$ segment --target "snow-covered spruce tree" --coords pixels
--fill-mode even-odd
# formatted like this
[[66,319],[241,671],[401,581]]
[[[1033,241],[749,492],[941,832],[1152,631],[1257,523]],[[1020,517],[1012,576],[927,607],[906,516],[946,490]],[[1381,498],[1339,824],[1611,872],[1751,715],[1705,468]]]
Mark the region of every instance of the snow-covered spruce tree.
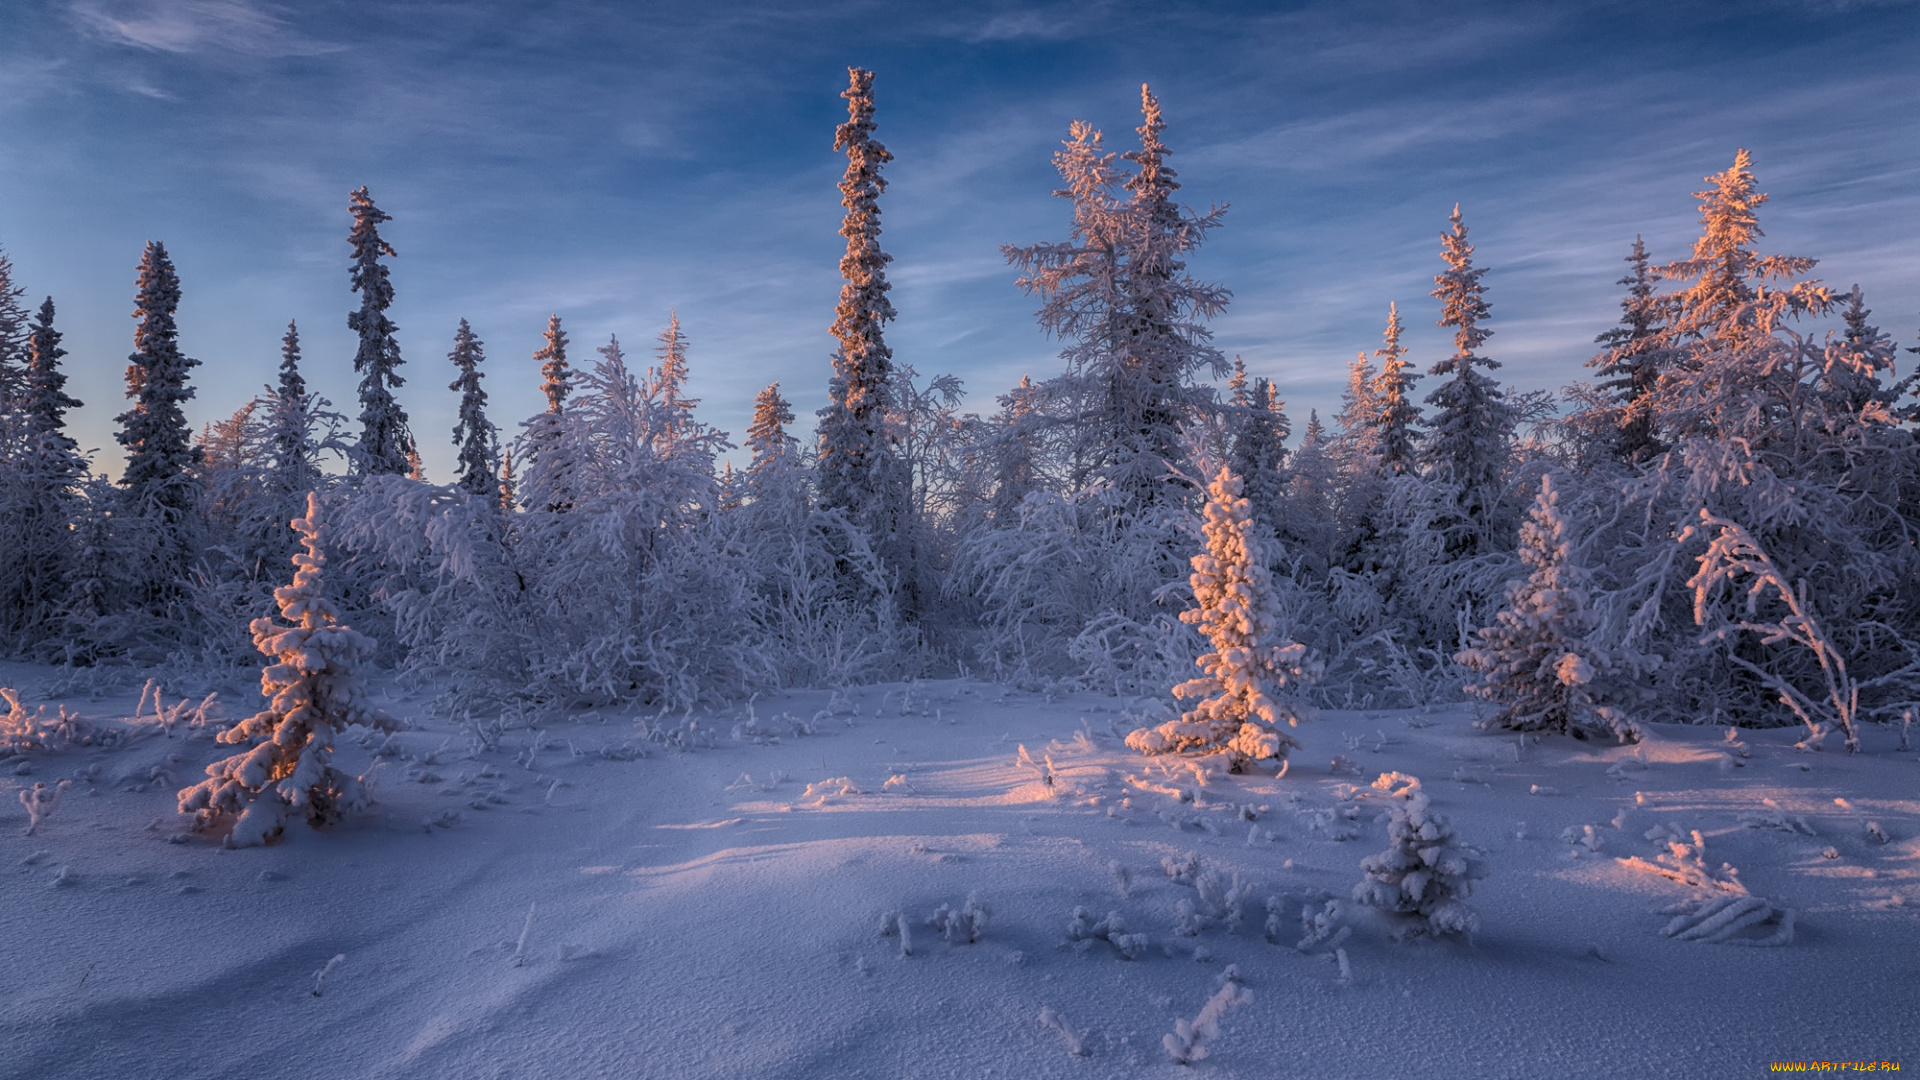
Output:
[[1342,395],[1342,409],[1334,418],[1339,433],[1336,439],[1337,454],[1342,472],[1350,476],[1371,477],[1376,472],[1378,459],[1377,401],[1375,397],[1376,372],[1367,354],[1361,351],[1349,362],[1347,386]]
[[[300,367],[301,356],[297,324],[291,319],[282,340],[282,356],[277,383],[269,401],[269,442],[273,487],[285,498],[304,501],[304,495],[317,489],[323,483],[319,459],[323,442],[332,443],[332,432],[321,433],[319,428],[331,414],[325,411],[330,403],[310,393]],[[286,515],[289,521],[298,511],[290,506]]]
[[1450,216],[1451,230],[1440,235],[1446,270],[1436,276],[1432,295],[1441,301],[1442,313],[1437,325],[1455,328],[1455,353],[1430,368],[1431,376],[1451,376],[1424,399],[1435,409],[1423,439],[1424,457],[1434,480],[1450,487],[1459,521],[1450,530],[1448,550],[1455,557],[1468,557],[1487,550],[1496,526],[1495,515],[1509,457],[1514,423],[1513,410],[1496,382],[1476,368],[1498,369],[1500,363],[1479,355],[1479,349],[1492,332],[1481,325],[1489,315],[1482,278],[1486,269],[1473,266],[1473,246],[1467,242],[1468,231],[1457,205]]
[[[567,360],[568,339],[559,314],[551,314],[544,334],[542,347],[533,354],[533,359],[540,363],[547,409],[523,422],[518,444],[526,473],[518,491],[525,509],[562,512],[571,506],[575,493],[574,472],[583,448],[578,445],[576,427],[568,422],[565,403],[573,391],[574,373]],[[620,370],[625,371],[623,357],[617,337],[610,337],[610,344],[599,351],[604,355],[609,350],[622,361]]]
[[1173,687],[1176,698],[1201,700],[1179,719],[1128,734],[1127,745],[1147,754],[1194,751],[1227,754],[1233,771],[1242,771],[1253,761],[1282,757],[1300,744],[1279,726],[1297,726],[1300,717],[1291,700],[1292,693],[1318,675],[1318,664],[1307,659],[1305,645],[1273,642],[1277,623],[1272,584],[1241,481],[1224,467],[1210,484],[1204,509],[1206,549],[1193,557],[1191,583],[1198,606],[1180,614],[1182,621],[1201,628],[1212,648],[1195,661],[1205,674]]
[[15,282],[11,259],[0,250],[0,454],[5,452],[9,419],[15,396],[23,389],[28,358],[28,338],[30,331],[30,316],[23,302],[26,290]]
[[1386,851],[1362,860],[1363,878],[1352,893],[1356,902],[1382,910],[1392,923],[1395,936],[1403,939],[1473,933],[1480,926],[1476,913],[1463,902],[1471,895],[1472,881],[1484,876],[1484,870],[1462,850],[1449,820],[1433,811],[1428,795],[1416,784],[1403,792],[1404,804],[1391,807],[1388,825],[1390,846]]
[[796,418],[791,406],[780,393],[779,382],[767,386],[756,396],[754,410],[746,436],[746,445],[752,455],[746,471],[745,485],[750,499],[755,502],[771,499],[787,493],[793,481],[790,471],[799,466],[800,442],[787,431]]
[[[1245,394],[1244,411],[1237,415],[1227,466],[1241,481],[1264,547],[1269,546],[1279,535],[1286,494],[1285,441],[1291,432],[1289,421],[1269,379],[1263,377],[1255,379]],[[1269,558],[1277,552],[1267,551]]]
[[1191,418],[1208,412],[1213,396],[1193,382],[1202,368],[1216,378],[1226,373],[1226,359],[1213,345],[1205,321],[1223,313],[1231,293],[1222,287],[1201,283],[1186,274],[1185,256],[1200,245],[1206,232],[1220,224],[1225,208],[1215,206],[1205,215],[1197,215],[1173,201],[1180,185],[1167,159],[1173,152],[1161,139],[1166,127],[1159,102],[1145,83],[1141,88],[1140,146],[1122,156],[1136,167],[1122,186],[1130,193],[1128,243],[1124,251],[1123,304],[1118,332],[1124,345],[1121,365],[1126,376],[1120,389],[1133,400],[1117,403],[1129,429],[1120,447],[1123,466],[1116,477],[1123,487],[1137,488],[1145,502],[1164,487],[1166,470],[1183,461],[1179,435]]
[[1055,163],[1066,185],[1055,194],[1073,201],[1073,222],[1067,241],[1025,246],[1004,245],[1001,251],[1022,273],[1016,285],[1044,301],[1037,318],[1045,331],[1068,342],[1062,353],[1068,371],[1046,384],[1046,396],[1067,432],[1068,485],[1076,488],[1096,478],[1114,485],[1125,496],[1113,504],[1125,513],[1143,512],[1168,500],[1169,466],[1182,462],[1182,430],[1195,419],[1213,411],[1213,391],[1194,382],[1203,369],[1216,378],[1227,373],[1225,357],[1213,346],[1205,322],[1223,311],[1231,295],[1225,288],[1198,281],[1186,272],[1185,259],[1223,219],[1223,207],[1198,214],[1173,202],[1179,186],[1162,136],[1165,126],[1157,98],[1143,85],[1140,148],[1124,156],[1136,169],[1123,174],[1091,125],[1076,120]]
[[669,326],[659,334],[655,354],[659,362],[650,372],[652,395],[661,402],[661,432],[666,442],[677,447],[684,441],[698,438],[700,432],[692,414],[700,402],[683,395],[689,375],[686,340],[676,311],[670,311]]
[[1020,506],[1028,496],[1042,488],[1040,453],[1041,424],[1039,392],[1028,375],[1023,374],[1018,386],[998,399],[1002,411],[991,420],[981,448],[991,462],[992,484],[985,511],[993,523],[1003,525],[1016,521]]
[[497,429],[484,415],[487,396],[479,381],[485,376],[478,368],[484,359],[483,344],[473,333],[467,320],[462,318],[455,334],[454,347],[448,357],[459,373],[448,389],[461,393],[456,424],[452,433],[453,442],[458,448],[455,485],[476,498],[493,502],[498,500],[501,485],[498,472],[499,450]]
[[234,847],[257,846],[279,837],[292,811],[319,827],[365,807],[369,799],[362,781],[335,768],[330,761],[336,732],[352,724],[393,731],[394,722],[372,708],[355,666],[374,651],[372,641],[342,623],[334,605],[324,596],[320,505],[318,495],[309,494],[306,517],[294,521],[306,549],[292,558],[296,569],[292,583],[275,591],[283,624],[265,617],[253,623],[255,647],[272,661],[262,671],[262,693],[269,699],[266,709],[217,736],[225,744],[251,744],[250,749],[207,766],[208,779],[180,792],[179,812],[194,812],[203,826],[225,815],[238,815],[228,842]]
[[1642,464],[1666,450],[1654,425],[1653,394],[1662,370],[1672,355],[1662,323],[1663,299],[1655,293],[1655,279],[1642,238],[1637,236],[1627,261],[1632,271],[1616,283],[1627,286],[1620,323],[1594,339],[1607,349],[1586,362],[1602,380],[1599,386],[1605,405],[1598,416],[1611,444],[1610,450],[1619,460],[1634,465]]
[[352,462],[358,475],[406,475],[411,471],[410,458],[415,449],[406,414],[392,394],[392,389],[405,384],[397,369],[403,362],[395,335],[398,329],[385,314],[395,298],[388,267],[380,259],[398,254],[379,234],[378,226],[393,219],[378,208],[364,185],[350,195],[350,208],[354,223],[349,238],[354,257],[350,276],[353,290],[361,294],[361,310],[348,314],[348,327],[359,335],[353,370],[363,376],[359,388],[362,434]]
[[1332,441],[1316,410],[1311,410],[1300,445],[1293,451],[1287,475],[1287,493],[1284,511],[1281,515],[1281,541],[1289,553],[1302,560],[1303,569],[1314,576],[1325,572],[1335,545],[1335,504],[1339,486],[1338,465],[1333,452]]
[[1377,429],[1373,442],[1377,449],[1379,469],[1388,476],[1406,475],[1417,468],[1421,418],[1419,406],[1413,402],[1413,387],[1419,376],[1405,357],[1407,351],[1401,344],[1403,326],[1395,304],[1391,304],[1381,347],[1373,354],[1382,363],[1373,383],[1372,396],[1375,407],[1373,419]]
[[557,416],[564,413],[564,404],[571,391],[571,371],[567,357],[568,337],[562,326],[562,318],[553,312],[543,333],[543,345],[533,355],[533,360],[539,363],[543,381],[542,390],[547,402],[546,414]]
[[13,421],[18,442],[9,447],[4,473],[0,475],[0,646],[10,642],[19,652],[45,651],[58,609],[70,590],[77,554],[72,533],[82,509],[82,486],[87,477],[87,463],[65,430],[65,413],[82,405],[63,390],[67,380],[58,363],[67,353],[60,346],[61,334],[54,326],[54,304],[48,297],[29,328],[25,364],[14,397]]
[[1625,741],[1632,730],[1596,710],[1590,685],[1613,667],[1610,653],[1588,641],[1594,628],[1590,577],[1576,559],[1570,522],[1561,510],[1552,475],[1548,474],[1520,531],[1518,556],[1528,575],[1515,582],[1493,625],[1477,631],[1478,644],[1457,654],[1456,661],[1479,675],[1464,687],[1466,692],[1501,706],[1499,711],[1481,722],[1481,726],[1526,731],[1541,730],[1579,734],[1584,728],[1606,726]]
[[139,266],[135,342],[126,373],[127,396],[135,405],[115,419],[121,426],[115,438],[128,452],[120,482],[126,514],[145,528],[143,565],[138,569],[134,604],[153,614],[161,614],[179,598],[194,553],[198,530],[199,488],[192,473],[201,460],[182,406],[195,396],[187,375],[199,362],[180,353],[175,313],[181,296],[180,281],[162,243],[148,243]]
[[847,155],[847,168],[839,186],[846,211],[840,233],[848,242],[839,267],[844,281],[832,330],[837,341],[827,406],[819,413],[818,496],[821,507],[843,513],[895,567],[905,554],[896,543],[904,531],[907,489],[888,418],[894,409],[892,355],[884,340],[883,327],[895,317],[885,271],[892,258],[880,249],[880,196],[887,186],[880,169],[893,157],[875,138],[873,72],[850,67],[848,89],[841,95],[848,101],[848,120],[836,130],[834,147]]

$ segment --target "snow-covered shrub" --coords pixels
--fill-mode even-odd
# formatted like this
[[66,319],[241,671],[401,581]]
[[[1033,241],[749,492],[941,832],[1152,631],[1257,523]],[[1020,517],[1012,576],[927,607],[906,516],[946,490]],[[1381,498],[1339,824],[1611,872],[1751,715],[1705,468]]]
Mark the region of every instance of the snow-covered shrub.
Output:
[[1777,947],[1791,944],[1795,933],[1796,911],[1776,907],[1763,898],[1743,894],[1699,897],[1673,905],[1660,913],[1674,916],[1662,932],[1667,936],[1682,940],[1760,947]]
[[1175,697],[1203,699],[1179,719],[1133,732],[1127,738],[1128,746],[1148,754],[1194,751],[1226,754],[1236,771],[1259,759],[1283,758],[1299,742],[1278,728],[1281,721],[1297,727],[1299,717],[1286,692],[1314,679],[1319,665],[1307,659],[1304,644],[1273,642],[1276,621],[1271,580],[1240,481],[1223,467],[1210,485],[1204,512],[1207,550],[1193,556],[1191,582],[1198,607],[1181,613],[1181,621],[1200,627],[1213,648],[1195,661],[1206,674],[1173,687]]
[[1119,911],[1109,912],[1104,919],[1096,920],[1085,907],[1075,907],[1068,925],[1068,941],[1079,944],[1083,950],[1094,941],[1103,940],[1111,944],[1124,960],[1134,960],[1150,946],[1150,937],[1143,933],[1129,933]]
[[29,825],[25,835],[32,836],[36,834],[39,827],[57,808],[64,794],[71,786],[71,780],[62,780],[51,786],[43,782],[35,782],[31,789],[23,788],[19,793],[19,799],[29,814]]
[[[1527,520],[1520,527],[1519,559],[1529,573],[1511,588],[1506,607],[1497,614],[1495,624],[1477,631],[1478,644],[1457,654],[1456,661],[1479,675],[1464,690],[1502,707],[1481,726],[1527,731],[1542,730],[1569,732],[1594,724],[1601,714],[1597,712],[1588,686],[1612,667],[1611,654],[1586,640],[1593,630],[1588,575],[1575,559],[1569,521],[1561,511],[1552,476],[1545,475]],[[1631,731],[1615,723],[1615,734],[1625,740]]]
[[1205,1044],[1220,1035],[1220,1021],[1231,1008],[1252,1001],[1252,992],[1234,981],[1226,981],[1206,1003],[1193,1021],[1177,1018],[1174,1032],[1163,1036],[1163,1046],[1174,1064],[1191,1065],[1209,1056],[1210,1052]]
[[307,514],[293,523],[306,549],[292,558],[297,569],[292,583],[274,591],[285,626],[263,617],[252,624],[256,648],[272,661],[262,671],[262,691],[269,701],[266,709],[217,736],[225,744],[253,743],[250,749],[207,766],[208,779],[180,792],[180,812],[194,812],[203,826],[225,814],[238,814],[229,842],[236,847],[260,845],[280,835],[290,810],[297,810],[318,827],[364,807],[370,799],[361,780],[341,772],[330,763],[335,733],[352,724],[392,731],[394,723],[371,707],[355,666],[373,650],[372,641],[343,624],[323,592],[319,497],[309,494]]
[[990,912],[977,891],[969,894],[963,907],[957,910],[942,903],[926,921],[927,926],[939,932],[949,944],[970,944],[977,943],[985,930]]
[[1429,935],[1470,934],[1478,927],[1478,916],[1462,902],[1471,894],[1472,880],[1483,875],[1480,867],[1462,851],[1448,819],[1432,811],[1429,797],[1419,787],[1407,790],[1403,804],[1392,807],[1388,823],[1390,848],[1361,862],[1365,877],[1354,889],[1355,901],[1385,911],[1395,924],[1395,937],[1405,938]]
[[0,687],[0,699],[8,705],[8,711],[0,716],[0,757],[4,757],[70,746],[107,746],[117,742],[123,734],[117,729],[97,727],[78,715],[70,712],[64,704],[58,706],[56,715],[49,717],[46,705],[38,706],[30,711],[22,704],[18,692],[12,688]]
[[[1790,641],[1805,648],[1817,664],[1821,686],[1810,695],[1780,673],[1766,669],[1733,651],[1728,653],[1728,662],[1762,680],[1809,729],[1809,744],[1815,747],[1836,726],[1845,733],[1848,751],[1860,750],[1856,719],[1859,708],[1859,688],[1849,673],[1846,662],[1815,612],[1806,581],[1792,585],[1747,530],[1702,508],[1699,525],[1716,530],[1687,585],[1694,590],[1694,620],[1703,627],[1712,624],[1706,640],[1730,639],[1743,634],[1756,634],[1764,645]],[[1738,579],[1749,578],[1742,615],[1715,619],[1713,599],[1723,584],[1731,585]],[[1778,608],[1771,618],[1760,610],[1770,593]]]

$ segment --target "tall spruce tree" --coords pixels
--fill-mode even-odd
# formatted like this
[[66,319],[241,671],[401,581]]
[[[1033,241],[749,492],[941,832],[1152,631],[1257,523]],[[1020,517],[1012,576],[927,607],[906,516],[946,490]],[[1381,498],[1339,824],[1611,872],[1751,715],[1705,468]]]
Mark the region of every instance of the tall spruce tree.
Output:
[[11,259],[0,250],[0,435],[4,434],[8,416],[17,395],[24,385],[28,356],[28,339],[30,332],[30,316],[22,302],[25,288],[15,283]]
[[[269,448],[273,485],[280,495],[304,505],[304,495],[318,487],[321,477],[318,460],[319,450],[314,433],[317,409],[324,403],[308,392],[306,382],[300,370],[301,355],[297,325],[291,319],[282,340],[282,356],[277,383],[269,403]],[[299,508],[290,503],[284,516],[290,521]]]
[[1067,242],[1002,247],[1003,254],[1022,271],[1017,286],[1044,299],[1038,318],[1045,331],[1066,340],[1067,375],[1049,384],[1048,399],[1062,403],[1073,431],[1069,480],[1076,485],[1096,477],[1108,480],[1123,497],[1115,505],[1122,513],[1139,513],[1165,501],[1171,465],[1180,464],[1183,428],[1213,408],[1213,391],[1194,382],[1201,369],[1218,378],[1229,369],[1204,323],[1224,310],[1231,292],[1188,275],[1185,258],[1224,217],[1222,206],[1196,214],[1173,201],[1180,186],[1162,135],[1166,127],[1158,99],[1143,85],[1140,147],[1124,155],[1135,171],[1123,175],[1091,125],[1076,121],[1055,163],[1066,185],[1056,195],[1074,200],[1073,226]]
[[1250,390],[1245,392],[1245,413],[1239,417],[1229,457],[1229,469],[1241,480],[1244,497],[1250,506],[1257,533],[1264,543],[1279,535],[1287,484],[1285,473],[1285,441],[1291,433],[1290,423],[1269,379],[1261,377],[1253,380]]
[[388,270],[381,257],[397,257],[396,251],[379,234],[378,226],[393,219],[378,208],[364,185],[350,195],[350,209],[354,223],[349,238],[353,253],[351,276],[352,289],[361,294],[361,309],[348,315],[348,327],[359,335],[353,369],[363,377],[359,387],[362,433],[354,462],[356,471],[363,475],[409,475],[415,447],[407,416],[391,392],[405,382],[396,370],[403,362],[395,335],[398,329],[385,314],[395,298]]
[[453,348],[448,357],[459,373],[448,388],[461,394],[452,440],[457,447],[456,485],[474,497],[490,501],[499,500],[501,482],[498,471],[499,451],[497,428],[484,415],[488,395],[479,382],[485,375],[478,368],[484,359],[483,342],[474,335],[467,320],[462,318],[456,331]]
[[555,313],[550,315],[543,337],[543,346],[533,354],[533,359],[539,363],[543,380],[542,391],[547,401],[547,412],[556,415],[563,414],[565,400],[570,395],[572,374],[567,357],[568,337],[562,326],[562,317]]
[[662,413],[661,427],[668,443],[676,447],[682,446],[695,435],[697,428],[692,412],[700,401],[683,396],[689,374],[687,355],[687,341],[676,312],[670,312],[670,325],[659,334],[656,350],[659,365],[653,370],[651,391],[658,400]]
[[65,430],[65,413],[82,405],[63,390],[68,378],[59,368],[61,334],[54,326],[55,304],[47,297],[28,331],[26,359],[15,401],[20,439],[18,454],[0,487],[0,516],[0,634],[28,647],[39,644],[70,588],[76,550],[72,537],[88,465]]
[[1382,363],[1373,383],[1373,397],[1377,430],[1375,441],[1380,471],[1386,475],[1397,476],[1413,471],[1417,466],[1421,411],[1413,399],[1413,387],[1419,376],[1405,357],[1407,351],[1401,343],[1403,325],[1395,305],[1390,302],[1389,315],[1383,335],[1383,345],[1373,354]]
[[1685,286],[1664,298],[1667,323],[1662,342],[1676,350],[1666,377],[1657,382],[1653,403],[1654,423],[1677,442],[1689,438],[1740,440],[1754,451],[1777,441],[1790,448],[1800,445],[1798,435],[1807,425],[1820,426],[1797,387],[1804,375],[1791,344],[1776,337],[1783,323],[1799,315],[1827,313],[1836,301],[1833,292],[1816,280],[1802,278],[1818,261],[1800,256],[1760,254],[1753,246],[1763,235],[1756,212],[1769,198],[1757,189],[1749,152],[1741,148],[1728,170],[1707,177],[1708,188],[1697,193],[1702,231],[1690,258],[1659,267],[1656,276]]
[[129,453],[120,483],[133,507],[143,513],[160,512],[169,526],[178,526],[194,507],[196,490],[188,471],[200,461],[182,405],[196,395],[188,383],[188,372],[200,362],[180,353],[175,315],[181,296],[180,281],[162,243],[149,242],[139,265],[135,342],[126,373],[126,396],[136,404],[116,418],[121,427],[115,438]]
[[892,355],[882,336],[884,325],[895,317],[885,270],[892,258],[880,249],[880,197],[887,185],[879,171],[893,156],[875,139],[873,72],[851,67],[849,88],[841,95],[848,101],[848,120],[837,129],[833,147],[847,155],[847,166],[839,187],[846,212],[840,232],[848,243],[839,267],[844,281],[832,331],[838,343],[829,388],[829,403],[820,413],[818,469],[819,501],[824,508],[844,511],[883,554],[898,559],[907,493],[889,418],[894,409]]
[[1600,385],[1610,409],[1614,453],[1621,461],[1638,465],[1666,450],[1655,429],[1652,396],[1661,372],[1671,355],[1662,323],[1663,299],[1655,293],[1656,276],[1650,268],[1643,239],[1637,236],[1627,260],[1632,270],[1616,283],[1627,286],[1627,295],[1621,300],[1622,317],[1620,323],[1594,339],[1607,349],[1586,362],[1603,380]]
[[1474,247],[1468,242],[1468,232],[1457,204],[1450,216],[1451,230],[1442,234],[1442,256],[1447,269],[1436,276],[1432,295],[1442,302],[1442,314],[1437,324],[1454,328],[1455,354],[1430,368],[1431,376],[1452,376],[1428,395],[1425,402],[1436,409],[1424,439],[1425,456],[1434,478],[1454,488],[1455,507],[1465,521],[1449,540],[1449,547],[1457,555],[1470,555],[1482,550],[1488,541],[1510,448],[1514,416],[1499,385],[1477,368],[1496,369],[1501,364],[1479,354],[1479,349],[1492,332],[1481,325],[1489,315],[1482,278],[1486,269],[1473,266]]
[[184,413],[184,402],[196,396],[187,375],[199,362],[180,353],[175,315],[181,296],[180,281],[162,243],[149,241],[140,263],[136,304],[135,348],[126,371],[126,395],[135,405],[116,419],[120,426],[115,438],[128,452],[120,483],[131,519],[147,523],[153,533],[139,548],[145,564],[135,573],[136,602],[154,612],[164,610],[183,593],[193,552],[199,487],[192,472],[202,460]]

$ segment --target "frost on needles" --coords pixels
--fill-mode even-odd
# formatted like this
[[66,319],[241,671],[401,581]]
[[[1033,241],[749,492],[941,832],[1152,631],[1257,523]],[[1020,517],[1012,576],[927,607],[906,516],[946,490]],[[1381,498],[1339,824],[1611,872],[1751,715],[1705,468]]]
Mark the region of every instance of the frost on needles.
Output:
[[305,517],[292,522],[306,549],[292,558],[297,569],[292,584],[274,590],[285,626],[265,617],[251,623],[255,646],[273,661],[262,669],[262,690],[269,700],[268,708],[217,736],[225,744],[254,743],[248,750],[207,766],[208,779],[180,792],[179,811],[196,813],[202,827],[227,814],[238,814],[229,842],[232,847],[258,846],[280,836],[290,811],[300,811],[312,826],[330,824],[370,802],[364,783],[332,766],[330,759],[336,730],[354,724],[392,731],[394,722],[369,706],[366,690],[355,670],[358,662],[373,653],[374,641],[342,623],[335,607],[323,596],[319,498],[310,492]]
[[1235,772],[1254,760],[1282,758],[1299,744],[1278,725],[1297,726],[1299,716],[1283,692],[1313,680],[1318,666],[1307,659],[1305,646],[1294,642],[1273,645],[1277,620],[1273,588],[1240,479],[1224,466],[1209,486],[1204,512],[1205,550],[1193,556],[1191,582],[1199,606],[1181,613],[1181,621],[1198,626],[1213,648],[1195,661],[1206,674],[1173,687],[1175,697],[1202,699],[1179,719],[1129,734],[1128,746],[1149,754],[1189,751],[1227,754]]

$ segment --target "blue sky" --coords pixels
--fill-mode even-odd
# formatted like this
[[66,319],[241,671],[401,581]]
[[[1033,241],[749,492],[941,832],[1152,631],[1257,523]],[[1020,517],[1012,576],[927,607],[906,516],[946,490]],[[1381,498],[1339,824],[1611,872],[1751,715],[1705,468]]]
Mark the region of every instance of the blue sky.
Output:
[[614,332],[637,360],[676,308],[686,329],[704,419],[741,436],[755,392],[776,378],[805,416],[824,401],[840,239],[833,138],[849,63],[875,69],[881,138],[895,155],[882,219],[899,317],[888,338],[902,363],[962,375],[979,410],[1027,371],[1042,379],[1060,366],[997,248],[1065,236],[1049,156],[1076,117],[1098,124],[1118,150],[1130,145],[1143,80],[1161,97],[1186,199],[1232,207],[1191,268],[1235,291],[1216,343],[1278,382],[1296,418],[1335,407],[1349,357],[1376,344],[1388,301],[1398,301],[1423,368],[1448,350],[1428,295],[1447,211],[1460,202],[1487,274],[1500,374],[1520,389],[1556,387],[1580,376],[1594,336],[1615,320],[1621,260],[1637,232],[1659,260],[1684,256],[1695,231],[1694,191],[1742,145],[1754,152],[1770,249],[1822,259],[1817,275],[1841,288],[1859,281],[1880,324],[1912,346],[1920,321],[1920,11],[1915,3],[1131,4],[547,4],[220,0],[17,0],[0,6],[0,239],[33,300],[53,294],[71,355],[77,434],[113,469],[136,262],[146,239],[164,240],[183,274],[182,346],[200,360],[195,422],[228,414],[271,377],[284,323],[299,319],[310,381],[352,415],[346,193],[365,183],[388,213],[408,408],[431,474],[446,480],[452,461],[451,333],[464,316],[486,342],[494,419],[507,431],[540,406],[533,354],[549,311],[562,314],[582,362]]

